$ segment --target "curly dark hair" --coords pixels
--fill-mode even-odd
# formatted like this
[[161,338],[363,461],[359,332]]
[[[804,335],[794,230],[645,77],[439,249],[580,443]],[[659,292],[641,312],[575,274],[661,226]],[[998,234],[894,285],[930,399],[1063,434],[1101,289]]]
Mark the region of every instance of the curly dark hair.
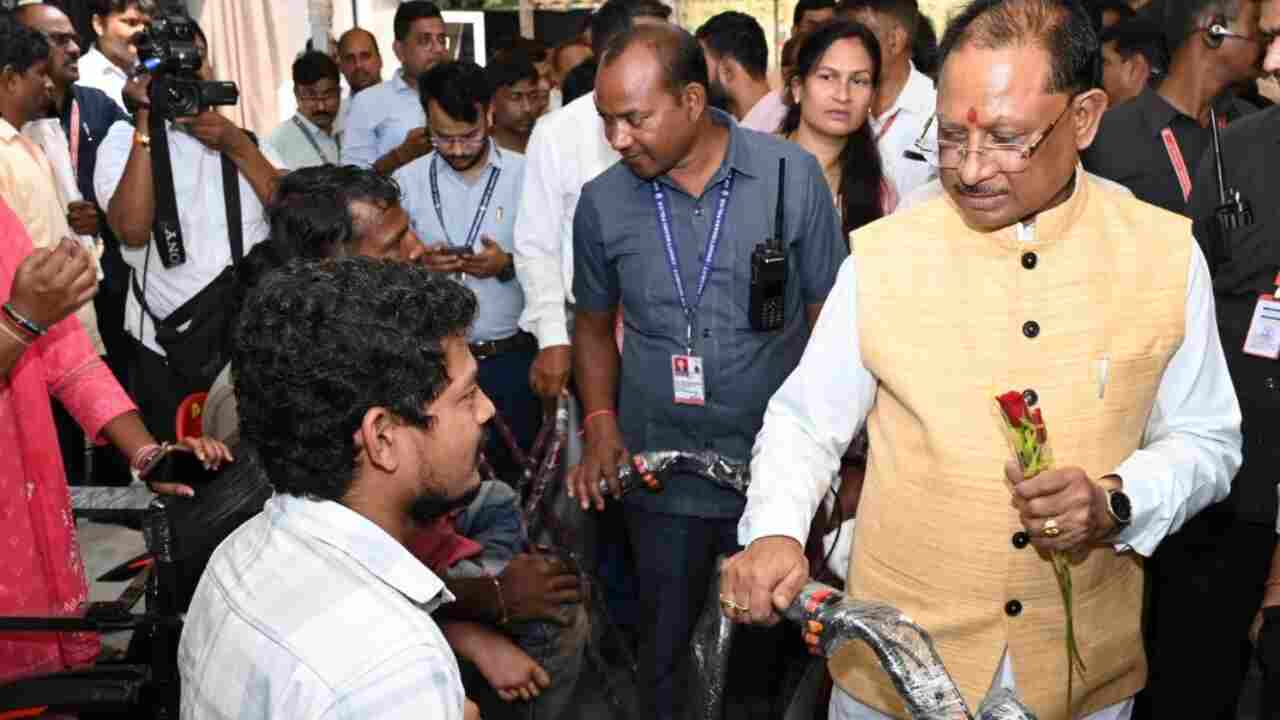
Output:
[[448,338],[465,336],[478,308],[475,295],[462,285],[416,265],[355,257],[308,262],[294,261],[265,278],[250,295],[238,321],[232,359],[242,439],[254,447],[275,491],[306,497],[339,501],[350,490],[356,465],[354,436],[369,408],[384,407],[408,423],[430,428],[425,409],[449,384],[443,342]]

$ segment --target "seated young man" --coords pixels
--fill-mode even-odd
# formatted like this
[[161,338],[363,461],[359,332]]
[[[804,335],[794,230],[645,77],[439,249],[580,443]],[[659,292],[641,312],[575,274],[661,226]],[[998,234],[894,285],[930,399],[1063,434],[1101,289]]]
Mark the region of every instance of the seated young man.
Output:
[[[422,525],[470,501],[478,490],[476,467],[483,427],[494,407],[476,384],[476,364],[465,339],[477,307],[472,292],[410,264],[349,258],[289,265],[271,275],[250,294],[238,324],[233,358],[243,441],[255,449],[275,493],[262,512],[236,531],[215,550],[189,608],[179,648],[183,718],[467,718],[457,661],[430,613],[454,598],[442,581],[407,550],[405,544]],[[418,312],[387,312],[408,306]]]
[[[558,559],[529,550],[514,492],[502,483],[484,483],[466,512],[456,519],[443,517],[416,532],[408,544],[411,552],[438,574],[457,599],[437,612],[444,635],[464,662],[464,678],[476,670],[503,701],[526,700],[538,696],[539,717],[556,717],[552,711],[568,704],[581,662],[586,626],[576,575]],[[364,256],[420,266],[424,248],[400,203],[400,189],[394,181],[369,169],[352,166],[318,166],[297,170],[283,177],[266,209],[269,237],[246,256],[239,273],[246,295],[290,259],[315,260],[345,256]],[[204,432],[231,445],[239,438],[239,412],[230,366],[220,374],[207,399]]]

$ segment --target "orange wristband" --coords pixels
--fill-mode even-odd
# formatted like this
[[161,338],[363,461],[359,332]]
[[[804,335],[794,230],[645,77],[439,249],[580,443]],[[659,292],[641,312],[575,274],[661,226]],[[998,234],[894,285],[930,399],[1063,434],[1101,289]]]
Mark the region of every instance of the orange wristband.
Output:
[[590,413],[583,419],[582,424],[584,428],[594,417],[602,415],[612,415],[616,417],[615,411],[611,409],[601,409]]

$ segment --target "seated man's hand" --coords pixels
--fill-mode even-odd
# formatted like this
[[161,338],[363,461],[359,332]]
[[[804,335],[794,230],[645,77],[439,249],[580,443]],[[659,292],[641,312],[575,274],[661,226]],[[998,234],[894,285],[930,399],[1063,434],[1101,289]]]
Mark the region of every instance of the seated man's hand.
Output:
[[782,618],[778,613],[786,608],[800,591],[809,578],[809,567],[801,544],[790,537],[768,536],[756,540],[745,550],[727,560],[722,569],[719,601],[723,613],[734,622],[774,625]]
[[480,712],[478,706],[473,702],[468,699],[464,704],[464,720],[481,720]]
[[550,621],[563,626],[569,623],[562,606],[581,603],[582,595],[578,576],[564,561],[554,555],[522,553],[513,557],[499,577],[503,599],[510,621],[541,620]]
[[474,664],[490,685],[506,703],[518,700],[529,701],[539,696],[542,690],[550,686],[551,678],[543,668],[506,636],[486,626],[471,622],[450,622],[442,625],[441,629],[449,643],[456,653]]

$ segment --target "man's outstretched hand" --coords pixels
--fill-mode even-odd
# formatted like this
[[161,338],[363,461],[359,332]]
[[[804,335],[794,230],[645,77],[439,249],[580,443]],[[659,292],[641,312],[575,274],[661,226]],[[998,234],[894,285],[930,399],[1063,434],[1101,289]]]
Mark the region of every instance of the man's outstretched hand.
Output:
[[727,560],[721,570],[720,603],[722,612],[734,622],[773,625],[781,619],[780,612],[789,606],[809,579],[809,567],[801,544],[792,538],[783,536],[770,536],[756,539],[746,549]]

